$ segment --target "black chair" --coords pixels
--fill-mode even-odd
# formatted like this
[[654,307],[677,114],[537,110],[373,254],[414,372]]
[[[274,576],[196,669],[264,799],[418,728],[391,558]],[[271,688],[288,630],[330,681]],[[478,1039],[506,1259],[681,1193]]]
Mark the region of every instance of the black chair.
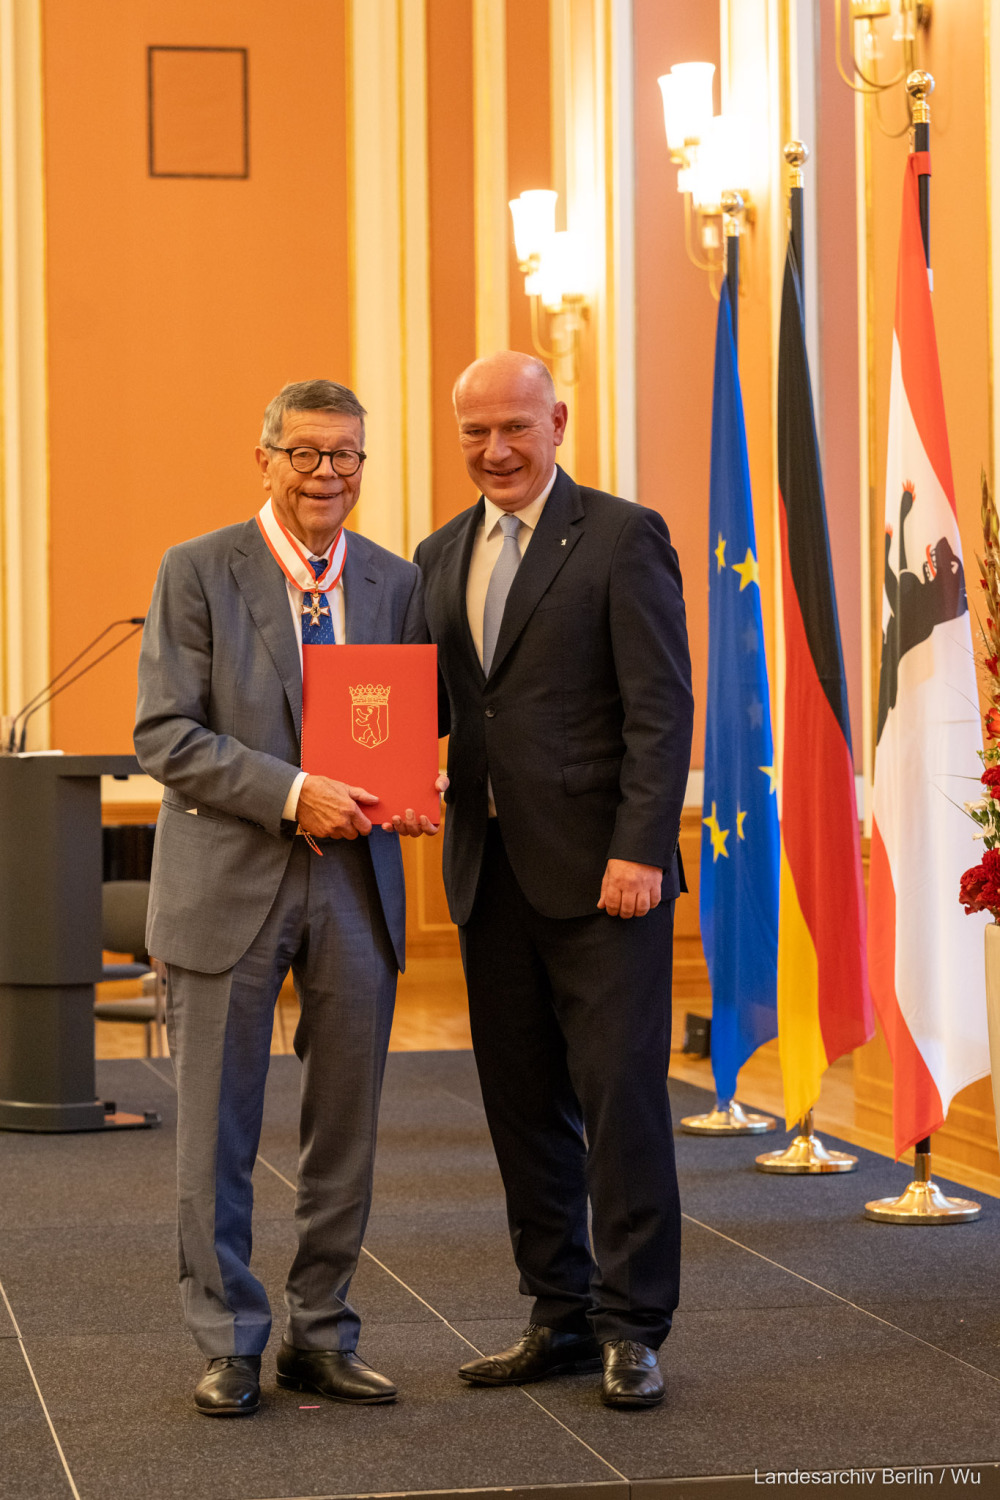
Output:
[[162,967],[151,961],[145,947],[145,931],[149,892],[149,880],[112,880],[102,885],[102,945],[105,950],[132,955],[132,962],[104,964],[102,974],[103,981],[137,980],[142,982],[142,995],[115,1000],[102,1000],[95,1003],[94,1012],[98,1019],[118,1023],[143,1024],[145,1029],[146,1057],[164,1054],[165,1000],[165,976]]
[[146,881],[150,879],[156,824],[105,824],[102,830],[103,846],[103,880],[116,882],[123,881]]

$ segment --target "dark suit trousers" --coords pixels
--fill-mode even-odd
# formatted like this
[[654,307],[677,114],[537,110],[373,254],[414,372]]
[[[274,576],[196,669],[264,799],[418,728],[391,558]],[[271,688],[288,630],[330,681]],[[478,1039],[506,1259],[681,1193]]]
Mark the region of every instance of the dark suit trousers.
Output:
[[[506,1192],[510,1232],[522,1292],[534,1298],[532,1321],[548,1327],[583,1330],[588,1318],[600,1342],[630,1338],[657,1348],[668,1333],[679,1290],[680,1213],[666,1075],[669,1055],[673,901],[664,902],[646,917],[623,920],[603,913],[563,920],[542,917],[524,898],[507,860],[496,820],[492,819],[472,918],[460,931],[468,988],[473,1042],[488,1120]],[[593,1257],[586,1223],[588,1194],[592,1208]]]
[[253,1186],[276,997],[290,967],[302,1007],[294,1043],[302,1068],[299,1159],[295,1209],[298,1248],[286,1282],[287,1337],[297,1348],[354,1350],[360,1321],[346,1299],[360,1251],[370,1205],[379,1100],[394,1004],[397,969],[366,841],[321,840],[322,859],[297,837],[281,885],[261,929],[236,966],[216,975],[168,965],[168,1030],[178,1089],[178,1227],[181,1295],[185,1321],[206,1357],[262,1352],[272,1323],[267,1293],[251,1269]]

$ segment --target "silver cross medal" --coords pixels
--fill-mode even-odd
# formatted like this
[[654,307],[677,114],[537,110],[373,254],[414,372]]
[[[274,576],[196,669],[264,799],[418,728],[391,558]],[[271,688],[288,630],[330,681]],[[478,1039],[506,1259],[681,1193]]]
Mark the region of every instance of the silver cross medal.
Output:
[[309,615],[311,624],[314,628],[319,626],[322,614],[329,616],[330,612],[329,607],[320,603],[321,596],[318,590],[312,590],[310,602],[306,602],[305,594],[303,594],[303,602],[301,613],[303,617]]

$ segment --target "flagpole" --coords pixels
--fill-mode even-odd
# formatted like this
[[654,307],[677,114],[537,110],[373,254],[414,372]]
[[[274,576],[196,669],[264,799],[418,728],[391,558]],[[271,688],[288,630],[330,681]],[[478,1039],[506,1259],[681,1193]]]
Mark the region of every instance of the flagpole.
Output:
[[792,140],[787,143],[783,149],[784,158],[790,169],[789,206],[789,235],[795,254],[798,269],[800,293],[805,307],[804,268],[803,186],[804,182],[803,168],[810,154],[807,146],[802,141]]
[[[776,1120],[769,1115],[746,1110],[734,1097],[718,1097],[712,1111],[680,1118],[680,1128],[684,1133],[713,1136],[759,1135],[776,1129]],[[734,349],[738,349],[738,317],[740,261],[740,239],[745,203],[740,193],[728,190],[721,195],[725,251],[725,278],[728,291]]]
[[[980,1216],[981,1206],[972,1200],[948,1198],[934,1183],[931,1173],[931,1139],[928,1135],[915,1143],[914,1178],[901,1196],[869,1201],[864,1209],[866,1217],[878,1221],[905,1224],[942,1224],[966,1222]],[[930,109],[928,100],[935,87],[933,76],[924,70],[914,70],[906,78],[906,89],[911,98],[913,119],[912,153],[930,155]],[[918,176],[919,213],[925,260],[930,278],[930,172],[920,172]]]
[[[799,1121],[797,1133],[788,1147],[756,1156],[756,1169],[766,1173],[787,1174],[820,1174],[847,1172],[857,1169],[858,1159],[851,1154],[827,1148],[813,1130],[813,1111],[811,1107]],[[804,319],[804,268],[803,167],[809,156],[809,148],[800,140],[791,140],[783,148],[784,158],[790,169],[789,190],[789,236],[797,267]]]
[[[916,70],[908,76],[906,84],[907,90],[913,100],[913,153],[930,154],[930,109],[927,101],[934,88],[934,80],[932,75],[922,70]],[[930,270],[930,206],[929,202],[930,176],[930,172],[918,174],[918,195],[920,219],[926,265]]]
[[744,200],[737,191],[727,191],[722,194],[723,224],[725,247],[725,272],[729,295],[734,347],[738,352],[739,316],[740,237],[741,231],[741,217],[744,207]]
[[[934,88],[934,80],[930,74],[917,70],[908,77],[906,87],[913,100],[913,152],[930,154],[930,113],[927,98]],[[918,174],[919,211],[925,261],[930,274],[930,172]],[[931,1150],[931,1140],[929,1136],[916,1142],[915,1155],[928,1157],[927,1174],[929,1179],[929,1161]]]

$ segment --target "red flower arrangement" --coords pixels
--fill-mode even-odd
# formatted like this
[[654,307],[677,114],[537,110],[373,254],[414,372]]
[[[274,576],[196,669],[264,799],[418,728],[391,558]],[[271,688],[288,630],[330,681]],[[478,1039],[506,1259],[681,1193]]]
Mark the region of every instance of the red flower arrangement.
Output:
[[995,913],[1000,904],[1000,849],[985,850],[982,862],[964,873],[960,882],[960,901],[968,914],[987,910]]
[[959,900],[967,914],[986,911],[1000,924],[1000,669],[1000,631],[995,622],[1000,616],[1000,522],[984,471],[981,478],[982,492],[981,517],[984,542],[984,555],[977,558],[988,609],[984,624],[980,624],[979,634],[984,650],[978,659],[988,676],[985,681],[989,704],[984,716],[987,745],[980,753],[984,768],[981,778],[984,794],[976,801],[963,804],[979,831],[973,836],[985,842],[982,862],[963,873],[960,882]]
[[959,900],[967,915],[989,910],[995,921],[1000,920],[1000,849],[985,849],[981,863],[964,872],[960,880]]

